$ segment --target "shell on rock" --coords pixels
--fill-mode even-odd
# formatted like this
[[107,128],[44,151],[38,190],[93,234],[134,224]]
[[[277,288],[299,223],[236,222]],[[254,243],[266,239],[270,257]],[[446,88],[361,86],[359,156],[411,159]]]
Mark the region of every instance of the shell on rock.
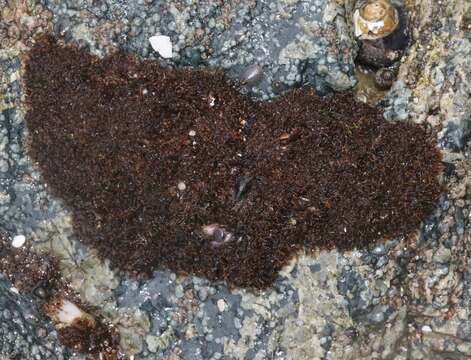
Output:
[[386,90],[390,88],[396,79],[396,75],[397,75],[395,70],[390,68],[382,68],[378,70],[377,70],[374,78],[376,86],[382,90]]
[[382,38],[391,34],[397,27],[399,23],[399,15],[397,9],[393,6],[389,0],[367,0],[360,5],[354,12],[354,24],[355,36],[360,39],[371,40]]
[[81,321],[88,324],[91,329],[95,326],[95,319],[89,314],[84,311],[74,303],[66,299],[58,297],[51,300],[46,306],[46,311],[48,315],[52,318],[59,328],[63,328],[69,326],[73,326],[77,321]]
[[243,72],[240,77],[241,82],[244,84],[249,85],[253,85],[260,81],[262,79],[263,75],[263,70],[261,66],[257,64],[254,64],[247,67],[246,68]]

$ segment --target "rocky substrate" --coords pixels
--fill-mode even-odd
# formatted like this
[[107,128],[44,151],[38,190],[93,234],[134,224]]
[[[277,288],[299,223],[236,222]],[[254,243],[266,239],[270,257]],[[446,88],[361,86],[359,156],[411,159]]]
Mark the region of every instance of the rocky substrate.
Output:
[[[48,249],[59,257],[61,274],[86,303],[96,306],[120,333],[120,351],[140,359],[262,359],[267,358],[280,359],[463,359],[471,357],[470,266],[468,252],[470,237],[470,159],[469,128],[470,110],[469,91],[470,75],[469,5],[462,1],[405,1],[410,18],[412,43],[403,58],[396,81],[383,102],[385,117],[392,121],[413,121],[425,124],[435,131],[444,162],[444,183],[447,189],[417,235],[407,239],[399,237],[373,246],[351,251],[328,250],[300,256],[285,266],[271,288],[257,292],[240,289],[229,290],[224,284],[192,276],[183,277],[167,271],[155,271],[149,280],[136,280],[111,270],[108,262],[99,261],[94,251],[82,245],[74,233],[70,214],[59,200],[51,195],[38,170],[27,155],[22,59],[37,33],[52,32],[101,56],[111,53],[121,47],[144,58],[157,58],[147,43],[147,36],[159,33],[171,36],[177,56],[168,63],[223,67],[233,78],[257,79],[244,90],[262,98],[269,98],[300,82],[308,82],[322,93],[351,87],[355,83],[353,59],[356,51],[343,1],[323,1],[237,2],[180,2],[138,1],[129,6],[120,1],[82,2],[1,2],[0,95],[0,226],[11,237],[25,235],[26,243],[36,250]],[[51,324],[32,313],[36,299],[14,293],[6,279],[0,289],[2,325],[2,353],[37,354],[37,358],[79,358],[60,345]],[[248,66],[253,74],[261,71],[263,76],[248,77]]]

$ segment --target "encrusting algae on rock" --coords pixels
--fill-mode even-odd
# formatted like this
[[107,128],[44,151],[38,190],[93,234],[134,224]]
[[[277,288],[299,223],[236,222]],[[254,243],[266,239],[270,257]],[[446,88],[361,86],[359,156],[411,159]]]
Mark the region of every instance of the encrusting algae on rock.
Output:
[[164,68],[154,61],[139,62],[131,56],[119,53],[100,59],[74,46],[62,46],[54,39],[45,37],[38,40],[26,63],[25,81],[29,111],[26,118],[30,136],[29,153],[37,163],[52,192],[64,200],[73,212],[75,230],[82,241],[94,247],[116,267],[137,274],[150,274],[153,270],[165,268],[181,274],[193,274],[227,282],[231,286],[262,288],[271,285],[283,265],[301,249],[333,248],[349,249],[414,231],[431,210],[441,191],[438,179],[441,169],[440,155],[432,138],[423,127],[410,123],[387,123],[376,108],[355,102],[350,93],[321,98],[308,88],[292,91],[269,103],[255,102],[241,94],[219,71]]

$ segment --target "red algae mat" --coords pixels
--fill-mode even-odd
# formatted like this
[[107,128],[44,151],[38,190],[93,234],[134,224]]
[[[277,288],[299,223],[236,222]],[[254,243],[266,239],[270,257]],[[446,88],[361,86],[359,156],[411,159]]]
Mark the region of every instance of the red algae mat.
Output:
[[416,230],[433,207],[441,191],[438,179],[441,169],[440,155],[432,138],[423,127],[408,122],[387,123],[376,108],[355,102],[351,93],[322,98],[307,88],[292,91],[272,102],[256,102],[241,95],[220,71],[164,68],[154,61],[140,62],[130,55],[120,53],[100,59],[76,47],[59,45],[53,38],[39,39],[26,62],[25,82],[29,109],[26,118],[29,134],[29,152],[55,196],[60,197],[73,212],[75,230],[80,239],[121,270],[147,275],[158,269],[168,269],[181,274],[192,274],[225,281],[231,286],[263,288],[272,284],[281,268],[301,249],[337,248],[344,250],[365,246],[383,239],[408,234]]

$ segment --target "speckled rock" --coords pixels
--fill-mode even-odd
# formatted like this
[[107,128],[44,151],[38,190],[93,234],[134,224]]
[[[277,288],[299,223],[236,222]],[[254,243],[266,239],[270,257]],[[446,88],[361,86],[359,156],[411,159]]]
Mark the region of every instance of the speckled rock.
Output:
[[60,343],[58,339],[53,325],[43,318],[35,305],[35,299],[25,297],[18,294],[13,290],[8,282],[0,278],[0,359],[7,359],[13,358],[22,359],[69,359],[70,353]]
[[170,64],[196,66],[201,65],[221,67],[227,70],[229,76],[244,81],[251,68],[260,67],[261,73],[256,76],[257,81],[247,82],[245,90],[259,97],[267,99],[295,85],[309,83],[323,93],[333,90],[345,90],[354,86],[353,67],[355,49],[345,21],[343,6],[333,0],[285,0],[277,2],[267,1],[199,1],[195,0],[161,1],[141,1],[124,3],[109,0],[99,2],[79,1],[66,1],[59,3],[52,1],[44,1],[45,6],[54,14],[54,31],[72,41],[83,40],[96,54],[102,54],[114,47],[120,46],[145,58],[159,58],[149,45],[148,38],[157,34],[170,36],[174,53],[172,58],[165,61]]
[[[414,0],[405,2],[410,13],[413,42],[399,67],[398,79],[386,95],[385,116],[392,121],[414,121],[426,124],[437,134],[443,155],[445,192],[435,210],[416,234],[375,244],[368,248],[342,253],[336,251],[302,254],[283,270],[272,289],[261,292],[234,289],[196,277],[178,277],[167,271],[156,272],[149,280],[133,279],[111,270],[107,262],[99,261],[92,250],[82,246],[72,231],[70,215],[59,200],[52,197],[27,155],[22,83],[21,56],[31,43],[35,34],[49,30],[102,56],[120,46],[145,58],[158,58],[148,44],[148,36],[159,34],[170,36],[176,57],[162,61],[172,66],[218,66],[245,83],[245,91],[263,99],[270,98],[293,86],[308,82],[321,92],[348,89],[355,84],[354,67],[355,47],[351,37],[349,13],[353,1],[314,0],[244,1],[116,1],[72,1],[6,2],[0,0],[0,18],[10,26],[7,32],[0,28],[0,219],[0,228],[10,235],[24,234],[36,250],[49,249],[59,257],[62,275],[83,300],[93,305],[121,334],[121,351],[138,359],[353,359],[432,359],[437,358],[465,359],[471,357],[471,222],[470,100],[469,96],[471,47],[466,23],[470,4],[457,0],[444,1]],[[50,324],[36,312],[39,299],[22,297],[11,291],[11,284],[0,281],[0,359],[15,351],[22,359],[76,358],[59,344]]]

